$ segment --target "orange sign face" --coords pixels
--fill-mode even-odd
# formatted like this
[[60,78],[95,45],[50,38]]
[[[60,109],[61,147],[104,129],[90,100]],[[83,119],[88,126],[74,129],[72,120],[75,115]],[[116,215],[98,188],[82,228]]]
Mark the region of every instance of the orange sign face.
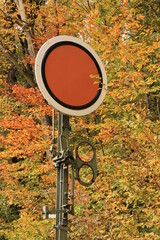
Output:
[[69,106],[73,108],[82,107],[90,103],[94,99],[98,92],[99,84],[94,84],[95,80],[90,77],[91,73],[92,74],[99,76],[98,70],[95,63],[89,55],[79,47],[70,45],[69,44],[65,44],[54,49],[50,52],[46,59],[44,68],[45,74],[46,82],[49,88],[54,95],[61,103]]
[[[46,100],[58,110],[65,114],[79,116],[88,114],[96,109],[98,104],[102,102],[101,96],[105,97],[105,93],[102,87],[106,81],[106,76],[104,73],[105,71],[101,62],[97,55],[88,45],[76,38],[65,36],[60,36],[52,39],[43,45],[38,54],[36,60],[36,79],[39,87]],[[91,79],[91,75],[96,77]]]

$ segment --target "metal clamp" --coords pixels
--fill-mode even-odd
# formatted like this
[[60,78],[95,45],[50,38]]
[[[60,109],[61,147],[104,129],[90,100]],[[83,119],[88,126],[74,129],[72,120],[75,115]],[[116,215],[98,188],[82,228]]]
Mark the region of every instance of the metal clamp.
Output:
[[72,212],[72,204],[69,204],[61,206],[64,208],[62,209],[56,210],[54,209],[51,211],[50,212],[48,206],[43,206],[42,210],[43,218],[44,219],[56,219],[56,214],[68,213]]
[[43,218],[44,219],[56,219],[56,214],[50,213],[49,210],[48,206],[43,206],[42,210]]

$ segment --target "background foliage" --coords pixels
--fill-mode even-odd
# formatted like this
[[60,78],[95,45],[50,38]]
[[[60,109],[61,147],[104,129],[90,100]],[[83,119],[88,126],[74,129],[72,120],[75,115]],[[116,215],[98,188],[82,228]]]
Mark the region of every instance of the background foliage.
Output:
[[41,45],[50,38],[57,35],[69,35],[81,38],[95,49],[103,62],[107,73],[108,81],[108,88],[105,100],[99,109],[94,113],[85,117],[71,119],[73,131],[71,135],[71,143],[74,148],[74,142],[86,138],[95,144],[98,154],[98,176],[96,182],[87,189],[76,183],[75,196],[75,216],[70,217],[70,228],[69,239],[84,240],[95,239],[99,240],[108,239],[160,239],[160,105],[159,50],[160,41],[159,36],[159,17],[160,5],[158,0],[132,0],[128,1],[92,0],[88,1],[76,0],[47,1],[43,0],[6,0],[0,2],[0,158],[0,239],[6,240],[45,239],[54,239],[53,220],[42,220],[41,210],[44,205],[55,207],[56,172],[48,153],[52,141],[51,124],[52,109],[44,100],[37,88],[34,77],[34,62],[36,54]]

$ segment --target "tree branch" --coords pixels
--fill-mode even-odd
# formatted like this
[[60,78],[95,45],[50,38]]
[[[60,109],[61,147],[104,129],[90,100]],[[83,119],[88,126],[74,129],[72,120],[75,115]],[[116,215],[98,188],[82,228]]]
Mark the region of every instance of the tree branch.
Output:
[[26,28],[26,24],[28,27],[32,25],[29,24],[25,21],[21,19],[21,20],[17,18],[10,16],[12,15],[6,14],[1,8],[0,11],[3,15],[5,20],[8,21],[13,22],[11,23],[16,23],[21,27],[23,28],[25,26]]
[[4,52],[3,53],[8,59],[15,67],[20,74],[23,75],[27,82],[29,86],[34,87],[36,86],[35,82],[33,80],[33,75],[29,74],[25,68],[24,66],[19,64],[17,58],[8,50],[0,43],[0,51]]
[[27,24],[25,24],[24,33],[25,33],[28,46],[28,51],[31,57],[34,58],[35,56],[35,52],[31,36],[30,32],[28,27],[25,26],[28,26],[27,19],[25,9],[24,7],[23,0],[15,0],[15,2],[20,14],[20,16],[23,22],[26,22]]

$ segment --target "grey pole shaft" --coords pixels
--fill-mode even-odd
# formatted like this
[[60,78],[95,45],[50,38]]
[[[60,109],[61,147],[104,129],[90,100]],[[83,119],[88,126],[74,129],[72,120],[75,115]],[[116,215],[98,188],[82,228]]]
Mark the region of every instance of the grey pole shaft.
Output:
[[[55,239],[58,240],[67,240],[67,233],[68,227],[67,229],[68,219],[68,213],[66,212],[68,205],[68,164],[66,161],[62,161],[64,162],[58,164],[57,169],[57,180],[56,201],[56,212],[57,210],[56,219],[56,232]],[[69,147],[69,116],[59,113],[58,124],[58,153],[67,151]],[[63,213],[58,213],[59,209],[63,211]]]
[[[62,166],[58,165],[57,168],[57,181],[56,196],[56,212],[57,210],[56,217],[56,226],[58,226],[60,222],[60,214],[58,212],[60,208],[60,167]],[[61,148],[60,143],[61,145],[60,141],[61,133],[61,123],[62,115],[63,114],[59,113],[58,118],[58,154],[60,154]],[[56,228],[55,236],[55,240],[59,240],[60,239],[59,236],[60,238],[59,230],[60,229]]]
[[[62,177],[63,175],[62,184],[62,200],[62,210],[67,210],[68,204],[68,163],[64,162],[62,166]],[[67,151],[69,147],[69,116],[65,115],[62,115],[62,140],[61,138],[62,144],[62,151]],[[64,213],[62,213],[61,223],[63,227],[60,231],[60,240],[67,240],[67,231],[68,217],[68,213],[66,212]]]

